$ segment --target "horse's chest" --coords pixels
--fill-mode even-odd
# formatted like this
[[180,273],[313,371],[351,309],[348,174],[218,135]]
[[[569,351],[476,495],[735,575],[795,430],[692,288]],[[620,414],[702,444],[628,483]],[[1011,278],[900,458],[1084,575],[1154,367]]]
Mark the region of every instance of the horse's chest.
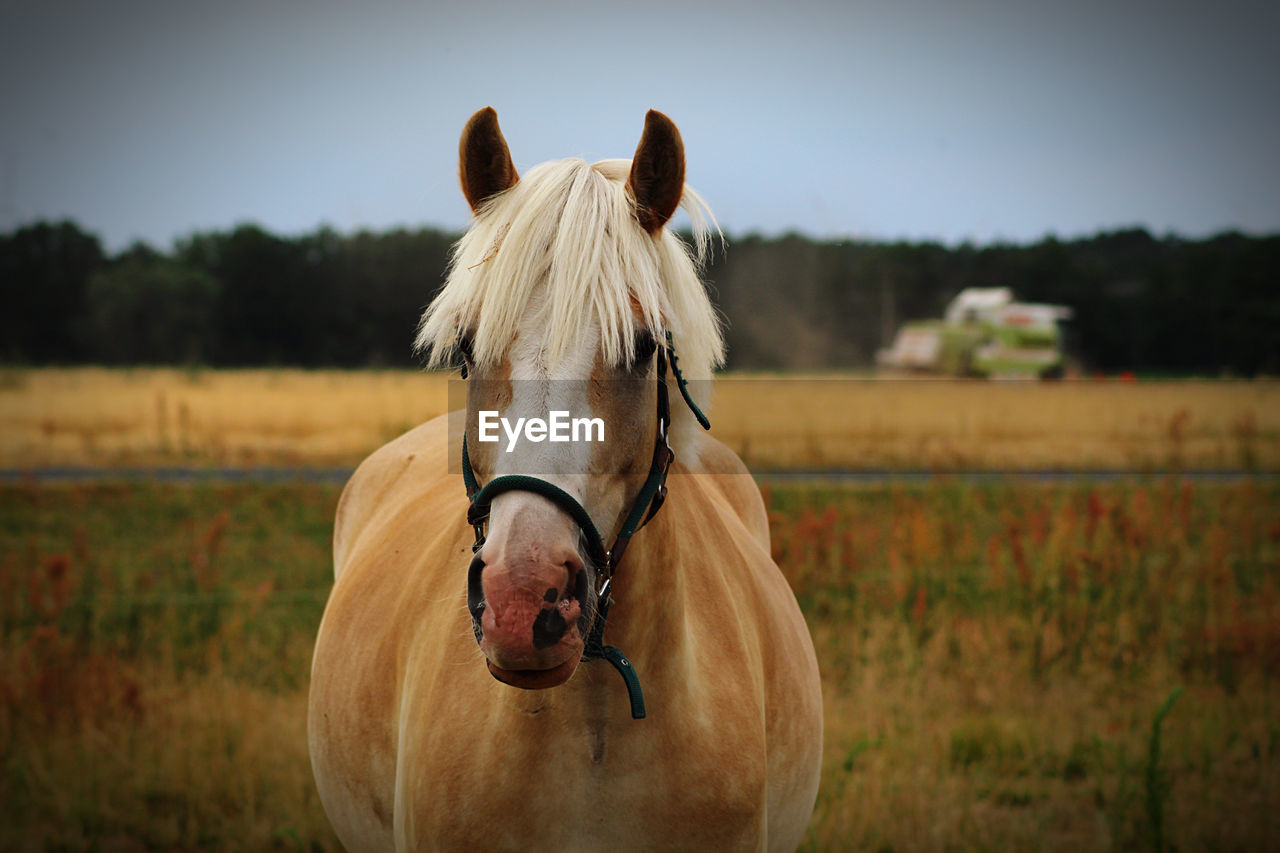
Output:
[[483,849],[725,849],[754,847],[764,828],[765,762],[763,735],[732,721],[699,723],[696,719],[597,720],[524,714],[507,720],[505,726],[461,727],[446,737],[425,738],[420,745],[428,751],[407,764],[424,770],[411,780],[401,775],[397,800],[404,820],[402,837],[424,847]]

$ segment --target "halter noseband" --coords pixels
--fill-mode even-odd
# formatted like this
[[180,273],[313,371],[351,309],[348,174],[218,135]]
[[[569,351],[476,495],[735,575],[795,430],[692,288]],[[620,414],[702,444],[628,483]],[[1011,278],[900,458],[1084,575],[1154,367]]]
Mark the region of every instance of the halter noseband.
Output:
[[480,486],[470,462],[465,435],[462,444],[462,473],[470,503],[466,517],[476,533],[472,553],[478,553],[486,538],[485,529],[493,499],[508,491],[529,491],[547,498],[568,514],[580,528],[587,543],[589,555],[599,573],[596,612],[590,632],[585,641],[582,661],[603,658],[617,669],[626,683],[633,719],[645,718],[643,695],[633,666],[618,648],[603,644],[603,633],[612,599],[610,589],[613,576],[633,535],[659,511],[667,495],[666,478],[675,455],[669,443],[670,409],[666,378],[668,359],[682,397],[704,429],[710,429],[709,420],[691,398],[676,358],[672,336],[668,330],[663,347],[658,347],[657,384],[657,427],[650,471],[610,548],[605,549],[603,540],[586,509],[572,496],[549,481],[526,475],[503,475]]

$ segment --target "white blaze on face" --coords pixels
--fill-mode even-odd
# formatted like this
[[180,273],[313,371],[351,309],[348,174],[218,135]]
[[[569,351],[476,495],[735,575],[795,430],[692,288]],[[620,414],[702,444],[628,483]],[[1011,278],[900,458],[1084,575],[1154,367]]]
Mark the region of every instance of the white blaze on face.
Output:
[[[513,429],[521,418],[548,421],[552,411],[568,412],[569,420],[594,417],[587,394],[597,353],[599,333],[594,324],[579,334],[580,347],[550,368],[545,350],[543,324],[524,320],[508,353],[512,394],[510,405],[498,415]],[[504,429],[499,426],[500,450],[492,454],[493,478],[524,473],[553,483],[588,509],[602,534],[608,536],[609,519],[598,518],[586,500],[592,452],[598,452],[599,441],[529,441],[522,427],[511,452],[506,452],[509,439]],[[566,531],[576,545],[579,533],[575,521],[544,497],[524,491],[508,491],[493,500],[485,550],[486,561],[519,552],[528,557],[541,550],[539,543]],[[538,316],[537,310],[526,312],[526,318]]]

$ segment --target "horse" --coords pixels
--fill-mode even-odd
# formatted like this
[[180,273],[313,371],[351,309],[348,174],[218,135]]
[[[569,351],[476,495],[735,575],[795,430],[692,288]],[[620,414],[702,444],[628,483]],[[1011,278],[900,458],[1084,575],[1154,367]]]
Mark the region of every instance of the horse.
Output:
[[[350,850],[794,850],[806,830],[817,795],[822,744],[822,703],[817,658],[797,600],[771,556],[767,515],[760,491],[739,457],[705,431],[710,378],[723,358],[722,329],[699,274],[715,226],[708,207],[685,183],[684,145],[673,121],[649,110],[633,160],[553,160],[518,175],[494,110],[485,107],[467,122],[460,141],[460,182],[474,218],[453,252],[444,285],[421,318],[416,345],[437,367],[461,362],[468,405],[415,428],[372,453],[354,472],[337,503],[333,543],[335,581],[318,632],[312,665],[308,721],[310,755],[320,799],[342,843]],[[539,441],[529,423],[570,411],[600,422],[609,442]],[[526,427],[512,443],[490,441],[498,415]],[[667,226],[682,205],[695,229],[691,246]]]

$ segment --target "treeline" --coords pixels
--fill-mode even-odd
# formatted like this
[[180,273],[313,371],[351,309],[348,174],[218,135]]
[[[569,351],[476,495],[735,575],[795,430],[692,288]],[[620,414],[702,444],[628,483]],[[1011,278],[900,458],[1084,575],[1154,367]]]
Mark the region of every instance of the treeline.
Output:
[[[1140,228],[1069,241],[1048,238],[1034,244],[948,247],[936,243],[818,242],[799,236],[732,239],[705,272],[715,300],[728,321],[731,369],[864,368],[904,320],[938,316],[952,296],[965,286],[1010,286],[1022,299],[1071,305],[1076,314],[1068,326],[1072,357],[1086,370],[1245,375],[1280,374],[1280,236],[1252,237],[1230,232],[1202,240],[1154,237]],[[0,236],[0,266],[5,308],[0,314],[0,359],[12,364],[410,366],[416,363],[410,349],[416,320],[440,285],[454,235],[431,229],[345,235],[326,229],[288,239],[251,225],[189,236],[164,253],[142,243],[110,256],[96,237],[70,222],[40,222]]]

